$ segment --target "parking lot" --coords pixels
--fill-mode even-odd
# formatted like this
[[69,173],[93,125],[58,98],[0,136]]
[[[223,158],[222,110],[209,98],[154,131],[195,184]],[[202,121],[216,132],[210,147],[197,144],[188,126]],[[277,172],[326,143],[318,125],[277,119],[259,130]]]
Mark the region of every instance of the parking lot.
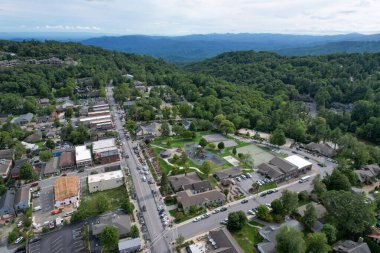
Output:
[[42,224],[46,221],[47,221],[52,218],[50,213],[54,208],[54,194],[53,187],[48,187],[46,188],[42,188],[40,192],[40,197],[36,198],[33,199],[33,207],[41,206],[41,210],[34,212],[33,211],[33,216],[35,219],[35,223],[43,225]]
[[264,178],[264,177],[255,172],[251,172],[250,175],[253,177],[251,178],[241,179],[240,183],[238,180],[234,179],[234,180],[236,184],[246,195],[250,194],[248,190],[252,188],[252,185],[253,183],[258,181],[259,180],[263,180]]
[[77,253],[82,252],[84,248],[81,234],[81,230],[82,224],[77,224],[75,225],[66,227],[58,231],[50,233],[50,234],[43,236],[41,240],[33,243],[29,243],[29,253],[48,253],[52,252],[57,253]]

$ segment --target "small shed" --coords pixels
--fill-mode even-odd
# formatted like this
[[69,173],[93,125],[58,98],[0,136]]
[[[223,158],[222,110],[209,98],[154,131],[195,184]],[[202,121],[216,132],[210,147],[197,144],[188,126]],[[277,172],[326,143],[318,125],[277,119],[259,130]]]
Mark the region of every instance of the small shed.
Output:
[[160,153],[160,156],[163,158],[169,158],[172,154],[172,152],[170,150],[166,149],[164,151],[163,149]]

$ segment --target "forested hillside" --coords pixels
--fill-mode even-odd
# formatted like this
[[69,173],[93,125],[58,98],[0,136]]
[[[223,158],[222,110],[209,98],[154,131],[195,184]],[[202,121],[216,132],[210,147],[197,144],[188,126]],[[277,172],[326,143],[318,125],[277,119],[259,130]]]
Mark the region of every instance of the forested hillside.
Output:
[[[190,66],[189,69],[204,73],[192,73],[152,58],[104,50],[99,48],[72,43],[43,42],[18,42],[0,41],[1,60],[10,59],[21,61],[54,57],[62,59],[71,58],[76,64],[45,65],[22,64],[10,67],[0,67],[0,112],[16,114],[31,112],[41,115],[45,114],[47,109],[38,107],[37,98],[48,97],[53,105],[56,97],[69,96],[75,101],[77,96],[74,91],[74,86],[79,85],[78,80],[87,77],[92,77],[92,87],[101,88],[112,80],[115,86],[115,98],[120,103],[138,97],[142,97],[129,109],[129,117],[136,121],[155,120],[160,111],[160,106],[163,101],[174,105],[168,114],[178,114],[183,117],[197,118],[197,130],[209,130],[215,122],[215,117],[222,120],[230,131],[244,127],[269,132],[276,130],[284,132],[287,136],[301,142],[329,140],[339,143],[340,153],[344,157],[349,157],[357,165],[370,162],[380,162],[380,149],[367,146],[345,133],[351,132],[375,142],[379,142],[380,106],[378,102],[379,96],[379,55],[337,55],[322,57],[314,57],[288,58],[269,53],[244,52],[223,54],[211,60]],[[309,117],[302,102],[292,100],[300,93],[307,93],[316,98],[319,105],[328,107],[331,101],[356,102],[352,115],[348,113],[337,114],[321,109],[319,117]],[[135,89],[133,83],[122,76],[128,73],[134,75],[136,79],[155,87],[146,98]],[[225,114],[225,119],[218,115]]]
[[[342,130],[355,133],[360,137],[376,143],[380,143],[380,65],[380,54],[341,54],[313,57],[286,57],[271,53],[247,51],[226,53],[205,61],[187,66],[188,70],[221,78],[238,85],[247,85],[265,93],[269,96],[281,96],[291,99],[296,99],[299,94],[306,94],[315,99],[320,112],[331,129],[338,127]],[[340,102],[346,104],[354,102],[353,113],[334,113],[321,108],[329,108],[333,102]]]

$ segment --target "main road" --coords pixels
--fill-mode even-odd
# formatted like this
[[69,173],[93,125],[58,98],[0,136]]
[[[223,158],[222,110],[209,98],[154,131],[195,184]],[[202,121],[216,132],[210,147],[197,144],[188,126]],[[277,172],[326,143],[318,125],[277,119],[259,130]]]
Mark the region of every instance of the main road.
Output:
[[[112,86],[107,86],[107,98],[110,105],[114,120],[116,129],[119,134],[123,153],[122,157],[120,161],[122,167],[128,166],[136,192],[138,205],[141,211],[144,205],[147,211],[142,212],[152,243],[154,240],[154,245],[148,245],[151,252],[158,253],[172,252],[170,246],[166,239],[163,235],[165,231],[160,219],[157,209],[157,205],[154,197],[152,194],[151,184],[150,186],[147,182],[143,182],[141,177],[137,169],[137,166],[141,166],[133,150],[131,141],[126,139],[124,129],[117,111],[117,107],[113,95]],[[128,155],[130,159],[125,159],[126,155]]]

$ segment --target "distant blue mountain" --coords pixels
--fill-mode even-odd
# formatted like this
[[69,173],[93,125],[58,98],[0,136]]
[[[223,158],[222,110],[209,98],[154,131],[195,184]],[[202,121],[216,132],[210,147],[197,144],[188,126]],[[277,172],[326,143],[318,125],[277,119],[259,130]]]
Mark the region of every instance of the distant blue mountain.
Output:
[[[310,54],[315,55],[340,52],[366,52],[371,43],[365,43],[360,46],[361,42],[375,42],[380,41],[380,34],[370,35],[365,35],[356,33],[340,35],[321,36],[305,35],[269,34],[212,34],[198,35],[176,36],[151,36],[139,35],[117,36],[106,36],[82,40],[82,44],[99,46],[104,48],[144,55],[148,55],[164,59],[171,62],[190,62],[212,57],[224,52],[231,51],[251,50],[262,51],[272,51],[287,55],[301,55]],[[371,52],[375,51],[379,51],[373,43]],[[357,42],[351,44],[350,50],[348,47],[349,42]],[[325,51],[322,49],[326,45],[329,49]],[[358,48],[355,50],[351,49],[354,47]]]

